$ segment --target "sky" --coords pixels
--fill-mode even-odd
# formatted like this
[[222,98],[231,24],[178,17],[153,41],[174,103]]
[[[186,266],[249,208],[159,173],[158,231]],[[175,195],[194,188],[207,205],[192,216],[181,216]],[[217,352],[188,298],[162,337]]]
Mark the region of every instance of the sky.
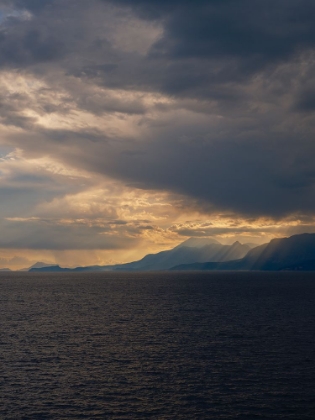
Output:
[[68,266],[118,263],[132,261],[149,253],[171,248],[191,236],[202,237],[213,236],[221,242],[264,243],[271,239],[315,230],[315,0],[0,0],[0,267],[19,269],[40,261]]

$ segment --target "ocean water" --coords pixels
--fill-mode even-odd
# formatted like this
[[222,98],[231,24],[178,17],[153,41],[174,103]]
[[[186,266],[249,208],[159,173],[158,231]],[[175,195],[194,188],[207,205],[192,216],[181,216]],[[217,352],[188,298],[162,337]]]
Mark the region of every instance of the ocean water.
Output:
[[77,274],[1,273],[0,281],[0,419],[53,419],[250,419],[315,419],[315,273],[121,273]]

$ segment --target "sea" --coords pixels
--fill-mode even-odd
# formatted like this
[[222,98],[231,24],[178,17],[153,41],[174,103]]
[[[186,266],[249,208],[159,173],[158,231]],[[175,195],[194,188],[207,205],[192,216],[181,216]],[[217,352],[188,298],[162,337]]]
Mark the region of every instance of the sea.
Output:
[[0,273],[0,419],[28,420],[43,419],[174,419],[178,420],[227,419],[276,419],[315,420],[315,273],[182,272],[131,273],[104,272],[100,273]]

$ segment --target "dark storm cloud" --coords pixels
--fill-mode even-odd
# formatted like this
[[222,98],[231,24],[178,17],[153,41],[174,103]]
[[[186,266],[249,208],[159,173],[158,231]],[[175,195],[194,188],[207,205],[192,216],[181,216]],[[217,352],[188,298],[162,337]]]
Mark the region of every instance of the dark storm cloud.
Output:
[[245,59],[251,57],[256,58],[259,64],[264,60],[277,60],[293,52],[298,48],[313,45],[315,40],[315,29],[313,23],[313,17],[315,10],[314,2],[308,1],[280,1],[243,0],[236,2],[206,2],[200,7],[194,8],[192,3],[185,9],[180,9],[171,17],[167,27],[165,45],[163,39],[158,46],[176,56],[199,56],[203,57],[224,56],[237,56]]
[[[270,138],[262,142],[252,141],[211,141],[203,142],[199,139],[185,142],[168,138],[159,138],[147,144],[134,145],[136,153],[129,155],[122,153],[114,146],[109,145],[103,149],[105,154],[96,153],[90,163],[85,156],[76,155],[75,159],[81,160],[81,164],[92,170],[97,170],[125,180],[133,180],[137,188],[168,189],[200,200],[199,205],[205,209],[224,209],[248,216],[259,216],[264,215],[278,217],[301,211],[312,212],[315,205],[315,173],[310,156],[314,156],[314,146],[308,144],[300,145],[305,151],[299,155],[294,144],[288,138],[276,139],[270,133]],[[283,157],[284,149],[287,156]]]
[[34,12],[37,12],[50,5],[54,3],[54,0],[13,0],[14,4],[18,7],[21,8],[25,8]]
[[11,18],[9,23],[4,29],[0,30],[0,67],[8,67],[19,68],[37,63],[51,61],[59,58],[63,56],[65,52],[64,45],[61,39],[52,32],[49,32],[48,28],[43,27],[33,28],[31,22],[18,17],[13,19]]
[[[37,65],[47,63],[54,68],[61,66],[66,73],[68,67],[81,67],[85,61],[91,61],[89,55],[96,57],[101,53],[106,53],[110,56],[109,50],[110,46],[107,40],[93,30],[94,16],[86,16],[89,6],[81,0],[76,1],[70,0],[66,2],[55,0],[39,2],[27,1],[12,2],[7,6],[3,15],[0,30],[0,67],[19,69],[31,69],[35,72],[47,73],[48,69],[33,67]],[[91,0],[90,5],[98,4],[97,0]]]
[[[129,10],[148,19],[153,18],[162,22],[165,34],[152,47],[147,60],[138,64],[148,66],[149,73],[153,71],[150,65],[150,59],[157,66],[168,64],[163,73],[170,74],[169,86],[176,80],[172,73],[176,71],[179,81],[177,90],[186,89],[199,78],[201,85],[210,81],[205,77],[210,72],[212,78],[233,79],[240,76],[236,71],[246,77],[254,71],[258,71],[266,64],[276,62],[306,48],[312,48],[315,43],[315,27],[314,23],[315,5],[312,0],[280,0],[276,2],[269,0],[240,0],[236,2],[229,0],[170,1],[114,0],[113,5],[127,6]],[[77,2],[77,8],[71,0],[67,3],[56,0],[25,0],[11,3],[22,9],[31,11],[34,18],[29,22],[20,23],[20,35],[17,26],[13,24],[15,36],[10,31],[10,27],[0,35],[4,51],[4,59],[16,61],[19,54],[33,61],[53,59],[66,52],[72,54],[80,44],[82,54],[86,53],[84,40],[87,36],[87,28],[82,27],[80,32],[76,26],[82,24],[80,12],[87,7],[81,2]],[[89,76],[107,74],[114,76],[117,71],[119,77],[119,65],[122,59],[121,55],[111,57],[118,62],[112,63],[97,59],[89,66],[81,69]],[[90,44],[90,49],[101,52],[105,45],[109,49],[108,41],[94,33],[94,45]],[[59,16],[66,18],[67,25],[60,25]],[[187,65],[187,70],[176,67],[177,62]],[[211,67],[217,59],[224,60],[217,64],[215,72]],[[128,83],[129,77],[124,83],[125,73],[119,82],[123,85]],[[128,55],[124,58],[130,60],[132,67],[135,59]],[[139,67],[138,82],[144,77]],[[110,4],[110,0],[103,1],[104,4]],[[20,19],[14,16],[15,24]],[[91,8],[98,2],[93,0]],[[136,81],[136,74],[130,83]],[[167,81],[163,82],[167,91]],[[153,73],[152,82],[157,75]],[[71,37],[77,34],[77,40]],[[211,60],[211,65],[205,61]],[[75,13],[72,20],[71,13]],[[93,32],[93,28],[88,29]]]
[[209,58],[231,56],[245,59],[254,58],[259,66],[265,61],[271,61],[286,57],[300,48],[314,45],[315,39],[314,17],[315,5],[312,0],[282,0],[275,2],[271,0],[262,1],[258,0],[221,1],[216,0],[194,1],[153,1],[115,0],[115,4],[119,3],[128,6],[145,17],[165,18],[165,35],[154,47],[156,53],[166,54],[172,58],[194,57]]
[[[121,135],[109,139],[106,132],[75,128],[67,130],[32,128],[33,120],[22,115],[26,107],[22,100],[6,111],[8,120],[30,130],[25,147],[29,153],[48,153],[67,163],[129,182],[140,187],[173,191],[200,200],[200,206],[231,211],[244,215],[281,217],[294,212],[312,213],[315,203],[315,187],[313,122],[305,119],[315,108],[314,87],[315,5],[314,0],[294,0],[184,1],[127,0],[78,2],[55,1],[42,2],[30,1],[10,3],[33,13],[29,20],[19,16],[7,19],[0,40],[0,66],[21,70],[25,69],[53,84],[55,77],[60,78],[55,84],[68,91],[70,99],[64,101],[64,110],[81,109],[96,115],[119,112],[128,115],[144,115],[137,125],[148,130],[134,141]],[[146,52],[121,48],[111,37],[111,23],[106,11],[110,4],[130,20],[136,16],[160,26],[164,31]],[[66,78],[73,78],[87,85],[111,89],[166,94],[175,103],[161,106],[159,117],[146,116],[146,106],[140,101],[113,100],[86,96],[79,87],[70,88]],[[15,132],[14,145],[24,144]]]
[[[229,127],[231,138],[220,138],[219,134],[224,127],[218,127],[217,138],[209,138],[206,127],[183,127],[170,130],[164,128],[147,142],[132,141],[128,139],[105,139],[101,133],[92,132],[48,131],[40,130],[35,137],[29,140],[29,147],[34,149],[34,154],[38,153],[37,146],[39,139],[45,138],[46,142],[42,146],[42,152],[56,156],[63,161],[91,172],[100,173],[118,178],[139,188],[147,189],[170,190],[199,200],[199,207],[209,211],[221,209],[235,212],[241,215],[258,217],[262,215],[278,218],[293,213],[303,212],[311,213],[315,205],[315,172],[313,162],[315,150],[313,142],[300,138],[297,144],[294,134],[279,135],[273,132],[273,126],[268,130],[261,125],[250,129],[255,135],[248,137],[247,127]],[[233,138],[233,134],[238,128],[238,139]],[[186,130],[186,139],[182,135]]]
[[107,46],[107,52],[102,63],[97,59],[92,60],[86,65],[68,69],[70,73],[84,78],[93,79],[99,83],[113,88],[138,89],[161,92],[178,97],[198,98],[217,101],[222,106],[239,103],[243,99],[240,91],[252,76],[258,75],[263,71],[274,70],[277,65],[287,62],[297,54],[313,48],[315,44],[315,27],[314,22],[315,2],[307,0],[289,0],[276,2],[255,0],[225,1],[179,1],[157,2],[119,0],[113,2],[146,19],[154,19],[163,25],[163,36],[153,44],[146,56],[141,56],[134,54],[122,54]]
[[[313,20],[315,9],[314,2],[306,0],[291,0],[274,2],[257,0],[223,1],[181,1],[155,2],[114,0],[113,4],[128,7],[132,12],[140,14],[142,18],[155,18],[164,26],[164,34],[151,48],[147,56],[141,58],[138,54],[122,53],[114,49],[107,37],[84,25],[84,17],[88,7],[82,2],[63,2],[50,0],[45,2],[23,1],[23,8],[31,11],[34,17],[27,21],[15,16],[15,24],[10,23],[1,36],[0,49],[1,63],[18,66],[29,65],[33,63],[58,61],[68,57],[66,65],[67,73],[92,79],[108,87],[133,89],[137,88],[160,91],[173,95],[212,98],[224,102],[224,97],[233,97],[234,84],[246,81],[251,74],[258,72],[267,65],[274,64],[286,59],[296,52],[312,47],[315,42],[315,26]],[[91,8],[95,7],[98,1],[91,1]],[[21,2],[15,2],[15,6],[21,6]],[[228,94],[226,83],[232,92]],[[72,63],[70,57],[76,57]],[[104,5],[111,1],[103,1]]]
[[296,110],[303,112],[310,112],[315,111],[315,89],[313,90],[302,91],[299,95],[296,102],[295,106]]

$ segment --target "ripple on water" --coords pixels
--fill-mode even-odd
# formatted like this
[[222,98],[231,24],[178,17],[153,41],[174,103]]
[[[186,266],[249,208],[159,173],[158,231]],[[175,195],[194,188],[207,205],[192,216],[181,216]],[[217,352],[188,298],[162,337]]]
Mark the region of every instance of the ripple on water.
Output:
[[130,419],[141,418],[164,419],[315,419],[315,337],[313,332],[315,317],[315,276],[306,273],[143,273],[55,274],[8,273],[0,275],[1,294],[0,299],[0,360],[1,364],[0,389],[0,419]]

